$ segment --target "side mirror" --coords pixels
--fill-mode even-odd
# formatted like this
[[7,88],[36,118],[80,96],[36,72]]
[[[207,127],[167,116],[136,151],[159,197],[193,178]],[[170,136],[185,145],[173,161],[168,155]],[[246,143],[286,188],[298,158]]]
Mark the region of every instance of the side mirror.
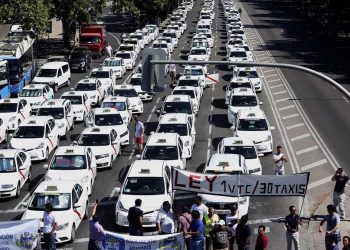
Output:
[[261,101],[260,100],[259,105],[263,105],[263,102]]
[[274,126],[270,126],[270,130],[275,130],[275,127]]
[[263,153],[259,153],[258,156],[259,157],[263,157],[265,155]]
[[73,207],[76,208],[80,208],[82,206],[77,203],[75,203]]
[[136,157],[137,160],[141,159],[141,155],[139,154],[137,154]]
[[44,164],[43,167],[44,169],[48,169],[48,164]]
[[19,170],[25,170],[25,165],[24,167],[23,165],[19,167]]
[[235,128],[235,125],[234,124],[229,128],[232,130],[236,129]]
[[159,107],[158,109],[156,109],[155,113],[158,114],[160,114],[160,110],[161,111]]
[[116,193],[120,194],[121,190],[121,188],[119,187],[115,187],[114,189],[115,193]]
[[23,207],[28,207],[28,203],[26,202],[22,202],[21,205]]

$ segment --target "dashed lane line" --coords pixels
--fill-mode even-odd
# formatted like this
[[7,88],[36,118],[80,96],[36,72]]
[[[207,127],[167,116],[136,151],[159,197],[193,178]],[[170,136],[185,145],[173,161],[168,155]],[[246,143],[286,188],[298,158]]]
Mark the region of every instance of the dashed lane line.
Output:
[[326,164],[328,161],[325,159],[321,159],[321,160],[305,165],[301,167],[302,171],[306,171],[311,169],[315,167],[317,167],[321,165]]
[[283,84],[276,84],[278,85],[274,85],[270,86],[270,89],[272,89],[284,86]]
[[272,93],[273,95],[277,95],[286,93],[288,91],[284,90],[282,91],[280,91]]
[[275,79],[269,80],[269,83],[274,82],[280,82],[282,80],[279,78],[277,79]]
[[287,130],[289,130],[300,127],[305,126],[305,124],[303,123],[299,123],[297,124],[291,125],[286,127]]
[[265,78],[273,77],[278,76],[278,74],[274,74],[268,75],[265,74]]
[[283,107],[279,108],[280,112],[281,111],[289,109],[295,108],[295,105],[290,105]]
[[289,100],[291,99],[288,97],[287,98],[283,98],[281,99],[275,100],[275,103],[278,103]]
[[333,175],[326,177],[318,180],[312,183],[309,183],[308,186],[308,190],[309,190],[322,185],[327,183],[330,182]]
[[315,145],[316,146],[312,146],[301,150],[295,152],[297,156],[313,151],[318,149],[319,147]]
[[285,116],[282,117],[283,120],[290,119],[296,117],[300,116],[298,115],[300,114],[297,113],[293,114]]
[[312,135],[309,133],[308,133],[294,137],[291,138],[291,140],[292,142],[306,138],[310,137]]

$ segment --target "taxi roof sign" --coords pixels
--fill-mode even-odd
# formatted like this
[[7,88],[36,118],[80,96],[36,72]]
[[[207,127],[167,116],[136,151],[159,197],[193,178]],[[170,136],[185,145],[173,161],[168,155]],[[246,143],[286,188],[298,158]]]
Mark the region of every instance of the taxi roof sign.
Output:
[[4,155],[2,154],[0,154],[0,157],[4,157]]
[[166,139],[158,139],[158,141],[156,142],[161,143],[166,143]]
[[36,121],[35,120],[31,120],[27,123],[30,124],[36,124]]
[[100,128],[96,127],[97,128],[93,128],[92,131],[95,132],[100,132]]
[[178,121],[177,120],[177,118],[175,117],[173,117],[169,119],[169,121],[174,122]]
[[150,169],[142,169],[141,168],[140,173],[146,174],[149,174],[150,173]]
[[232,143],[235,144],[243,144],[243,141],[241,140],[236,140]]
[[74,153],[74,149],[66,149],[66,151],[64,152],[69,153]]
[[6,103],[10,103],[12,101],[9,99],[4,99],[5,104]]
[[57,191],[58,190],[57,186],[47,186],[45,190],[46,191]]
[[102,112],[106,113],[110,112],[110,109],[107,108],[102,110],[104,111]]
[[255,117],[256,116],[255,113],[248,113],[247,116],[250,117]]
[[49,100],[48,105],[55,105],[55,102],[54,101],[50,101]]
[[69,94],[76,94],[74,93],[76,92],[73,91],[69,92]]
[[216,165],[219,167],[228,167],[229,165],[229,163],[227,162],[220,162]]

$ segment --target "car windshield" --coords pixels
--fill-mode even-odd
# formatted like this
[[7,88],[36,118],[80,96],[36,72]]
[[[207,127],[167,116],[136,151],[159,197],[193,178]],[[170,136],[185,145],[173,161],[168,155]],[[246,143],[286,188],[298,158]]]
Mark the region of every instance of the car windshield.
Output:
[[239,71],[238,76],[241,77],[255,78],[259,78],[258,72],[256,71]]
[[82,97],[80,96],[62,96],[61,99],[65,99],[70,100],[71,104],[74,105],[81,105],[82,103]]
[[98,37],[88,36],[81,36],[80,39],[80,43],[97,43],[99,42],[99,38]]
[[268,130],[268,128],[267,123],[265,119],[249,120],[240,119],[239,122],[238,130],[243,131],[263,131]]
[[55,119],[63,119],[64,117],[64,109],[62,108],[39,108],[37,115],[40,116],[51,116]]
[[89,78],[98,78],[96,79],[105,78],[109,78],[109,71],[94,71],[90,74]]
[[199,85],[199,81],[197,80],[179,80],[178,84],[176,85],[179,86],[185,86],[198,87]]
[[160,124],[158,129],[157,132],[162,133],[177,133],[181,136],[187,136],[188,134],[187,125],[185,124]]
[[167,113],[181,113],[192,114],[192,109],[190,103],[191,102],[167,102],[164,104],[164,108],[163,110]]
[[192,49],[190,53],[190,55],[206,55],[206,53],[207,55],[206,50],[202,49]]
[[242,30],[232,30],[232,34],[244,34],[244,31]]
[[8,113],[17,112],[17,103],[0,103],[0,113]]
[[50,170],[77,170],[86,169],[87,167],[85,157],[84,155],[55,155],[53,160],[50,166]]
[[165,43],[155,43],[154,45],[153,43],[153,48],[168,48],[168,45]]
[[44,136],[44,127],[42,126],[19,126],[18,128],[13,135],[13,138],[43,138]]
[[0,158],[0,173],[5,173],[14,172],[16,171],[15,162],[14,164],[14,159],[12,158]]
[[131,54],[129,53],[119,53],[117,54],[116,55],[116,56],[124,59],[131,59]]
[[110,138],[108,134],[83,134],[79,137],[78,141],[78,145],[83,146],[103,146],[110,145]]
[[124,188],[123,193],[129,195],[155,195],[164,194],[165,190],[165,188],[164,181],[162,177],[145,177],[141,176],[143,177],[128,177]]
[[146,146],[144,150],[143,159],[154,160],[177,160],[179,159],[177,147],[175,146]]
[[247,57],[247,56],[246,52],[242,51],[232,51],[234,52],[230,52],[230,57]]
[[71,208],[71,197],[70,193],[65,193],[45,192],[35,192],[31,201],[28,206],[29,211],[30,210],[34,210],[43,211],[45,210],[45,204],[50,203],[53,207],[52,211],[60,211],[67,210]]
[[140,86],[141,84],[141,78],[137,78],[139,77],[135,78],[131,78],[129,83],[132,85]]
[[107,126],[118,125],[122,125],[123,123],[122,116],[121,118],[120,114],[111,114],[109,115],[95,115],[95,125],[100,126]]
[[201,69],[185,69],[184,72],[185,77],[187,75],[197,76],[198,75],[204,75],[203,70]]
[[57,73],[57,69],[40,69],[37,75],[37,77],[55,77]]
[[22,93],[18,96],[25,97],[38,97],[42,96],[42,89],[23,89]]
[[246,159],[256,159],[257,157],[256,151],[254,147],[252,146],[225,146],[224,149],[224,153],[227,154],[237,154],[241,155]]
[[112,67],[117,66],[121,66],[121,60],[106,60],[103,62],[103,66]]
[[229,90],[232,90],[234,88],[250,88],[252,87],[250,82],[231,82],[229,88]]
[[114,96],[130,97],[136,97],[138,96],[136,91],[133,89],[116,89],[118,90],[114,90]]
[[78,83],[76,87],[75,86],[75,91],[92,91],[96,90],[96,84],[94,83]]
[[119,111],[124,111],[126,110],[126,106],[125,102],[103,102],[102,104],[102,108],[113,108],[118,110]]
[[163,36],[174,38],[176,38],[176,33],[171,33],[165,32],[167,33],[163,33]]
[[257,100],[256,96],[237,96],[233,95],[231,101],[231,106],[245,107],[246,106],[257,106]]
[[120,46],[119,50],[124,51],[134,51],[134,47],[132,46]]
[[172,94],[175,95],[187,95],[191,97],[193,99],[195,98],[195,94],[193,90],[174,90]]
[[73,60],[84,60],[84,56],[85,52],[74,52],[70,55],[70,59]]
[[208,49],[209,46],[207,42],[196,42],[198,41],[192,43],[192,47],[207,47]]
[[241,40],[230,40],[228,44],[231,45],[243,45],[243,41]]

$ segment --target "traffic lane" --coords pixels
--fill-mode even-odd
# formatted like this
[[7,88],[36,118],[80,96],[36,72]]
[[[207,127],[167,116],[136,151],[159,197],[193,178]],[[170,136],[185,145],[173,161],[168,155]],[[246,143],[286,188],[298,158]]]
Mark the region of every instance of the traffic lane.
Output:
[[[286,78],[290,84],[297,98],[301,105],[334,156],[344,168],[348,168],[347,164],[350,160],[350,156],[347,152],[350,122],[349,111],[349,100],[344,100],[343,95],[324,81],[311,75],[300,72],[296,72],[293,70],[282,70]],[[247,1],[243,3],[254,24],[258,25],[258,29],[262,37],[271,48],[271,53],[275,58],[277,62],[286,63],[293,63],[296,59],[300,60],[296,55],[300,52],[300,48],[305,45],[305,41],[299,41],[302,46],[296,47],[294,43],[290,43],[290,49],[286,51],[286,46],[278,42],[285,39],[280,27],[277,28],[267,20],[276,20],[273,13],[276,8],[269,9],[255,8],[254,1]],[[287,31],[294,25],[293,21],[285,17],[283,30]],[[327,65],[329,60],[320,61],[320,64]],[[340,75],[332,75],[335,77],[343,77]],[[259,24],[265,24],[260,28]],[[302,27],[296,26],[296,30]],[[289,33],[290,37],[294,33]],[[263,0],[261,3],[266,4]]]

